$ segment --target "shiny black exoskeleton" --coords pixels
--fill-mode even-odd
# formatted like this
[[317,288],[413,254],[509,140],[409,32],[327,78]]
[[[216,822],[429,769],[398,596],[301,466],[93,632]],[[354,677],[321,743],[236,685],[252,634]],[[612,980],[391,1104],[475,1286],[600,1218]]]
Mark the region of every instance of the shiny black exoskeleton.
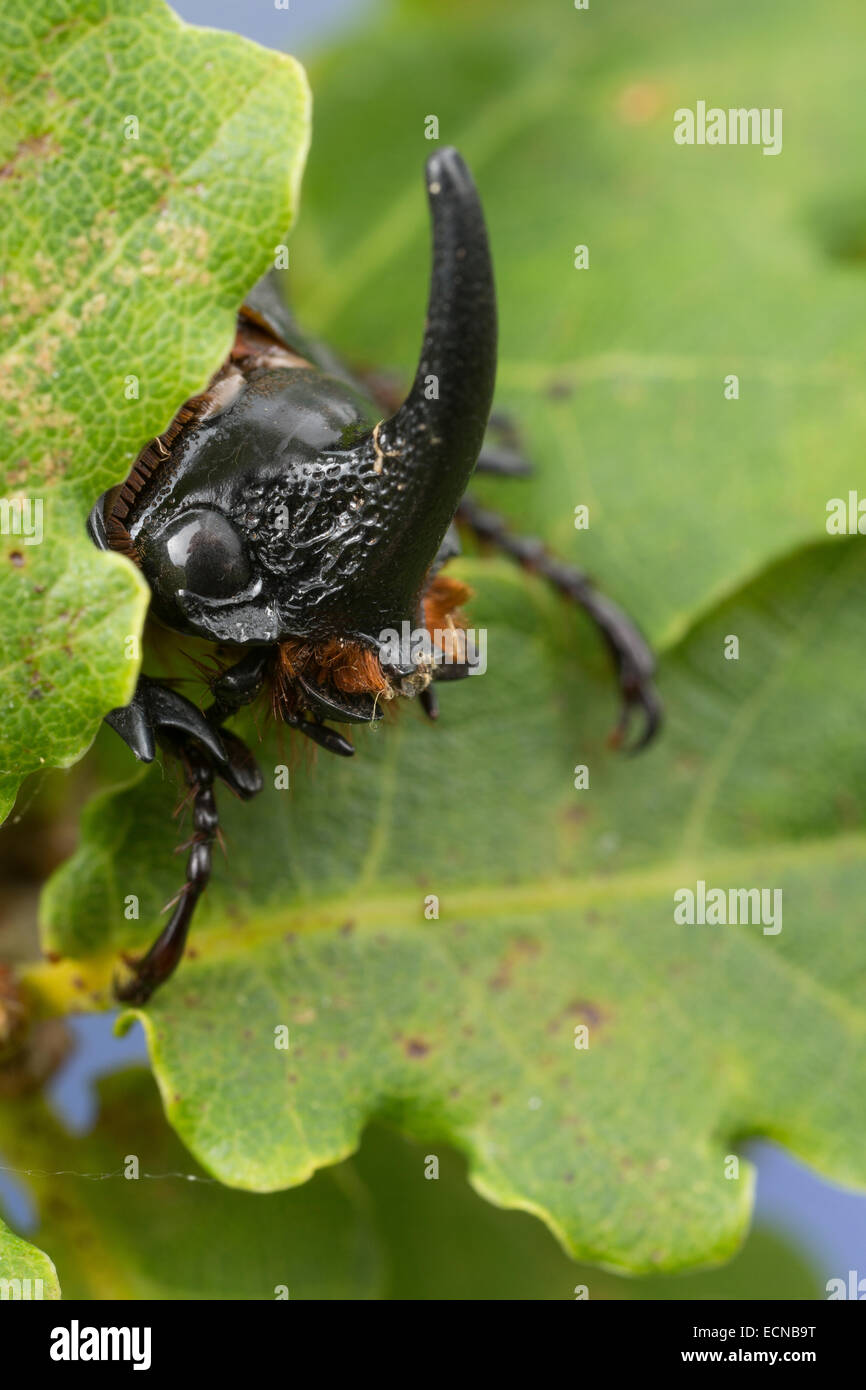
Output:
[[594,617],[613,655],[623,697],[620,740],[634,704],[645,709],[646,725],[637,747],[649,742],[659,722],[651,653],[628,617],[595,590],[585,575],[552,557],[541,543],[516,536],[500,518],[463,495],[474,469],[520,474],[528,468],[512,450],[485,446],[496,366],[496,301],[484,218],[472,179],[456,150],[444,149],[428,159],[426,172],[433,227],[433,262],[425,335],[415,379],[404,403],[385,420],[365,392],[326,351],[305,342],[269,276],[254,288],[240,312],[235,348],[206,390],[185,404],[167,431],[145,447],[125,483],[98,500],[88,524],[99,547],[120,550],[139,565],[152,590],[151,616],[172,630],[210,640],[237,659],[212,683],[213,703],[203,712],[169,686],[142,675],[131,703],[105,717],[141,760],[151,761],[158,745],[181,758],[192,801],[194,831],[185,882],[167,926],[116,993],[121,1000],[141,1003],[171,974],[181,958],[195,903],[207,884],[218,821],[212,783],[218,777],[245,800],[262,788],[261,776],[249,751],[223,723],[271,680],[280,686],[279,712],[286,722],[331,752],[350,756],[353,745],[327,722],[367,722],[381,717],[383,699],[419,696],[430,718],[437,714],[432,682],[471,674],[470,654],[460,645],[460,626],[449,623],[450,644],[385,650],[384,635],[428,628],[431,594],[444,612],[442,567],[458,549],[455,520],[545,578]]

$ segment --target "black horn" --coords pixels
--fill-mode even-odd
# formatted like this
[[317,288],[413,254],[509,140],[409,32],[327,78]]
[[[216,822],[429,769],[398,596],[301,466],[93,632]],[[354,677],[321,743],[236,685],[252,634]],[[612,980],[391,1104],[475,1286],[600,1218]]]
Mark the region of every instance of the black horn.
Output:
[[414,617],[415,602],[473,470],[482,445],[492,401],[496,367],[497,321],[493,271],[482,209],[472,177],[457,151],[450,147],[432,154],[425,167],[433,234],[432,271],[424,339],[414,381],[407,398],[393,417],[380,423],[355,451],[374,496],[379,518],[376,540],[365,560],[366,633],[373,637],[372,627]]
[[419,487],[422,475],[429,479],[430,502],[443,488],[446,478],[454,481],[453,495],[443,512],[449,522],[478,457],[492,404],[496,366],[497,326],[494,280],[485,224],[479,198],[469,171],[457,151],[450,147],[432,155],[425,166],[433,229],[433,259],[426,325],[420,359],[411,391],[398,413],[379,427],[378,440],[384,454],[395,451],[418,467],[411,469]]

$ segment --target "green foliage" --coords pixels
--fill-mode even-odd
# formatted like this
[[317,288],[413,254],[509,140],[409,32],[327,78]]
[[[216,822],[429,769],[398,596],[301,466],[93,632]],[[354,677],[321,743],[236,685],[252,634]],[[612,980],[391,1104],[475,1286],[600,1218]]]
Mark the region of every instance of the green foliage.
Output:
[[294,215],[308,137],[308,88],[298,64],[234,37],[184,26],[161,0],[64,0],[47,7],[12,0],[0,20],[3,69],[0,83],[0,239],[3,396],[0,402],[0,491],[5,499],[42,506],[42,543],[32,543],[6,526],[0,538],[0,700],[4,712],[0,755],[0,813],[9,808],[20,775],[50,765],[68,766],[84,753],[104,712],[130,698],[140,663],[126,641],[140,632],[147,601],[146,587],[135,569],[117,555],[98,555],[84,531],[86,516],[100,492],[123,479],[143,442],[165,427],[184,398],[203,386],[227,353],[238,303],[256,275],[267,268]]
[[[301,320],[356,360],[412,369],[424,310],[428,240],[420,165],[435,145],[424,138],[426,117],[438,116],[440,143],[458,145],[478,179],[490,230],[500,296],[500,353],[497,402],[519,422],[538,472],[530,484],[484,482],[484,493],[513,518],[589,568],[663,646],[682,636],[691,621],[775,559],[824,534],[826,500],[859,485],[866,424],[866,278],[862,273],[866,195],[860,137],[866,106],[859,77],[866,13],[856,0],[832,0],[819,27],[810,0],[731,0],[722,7],[709,0],[619,0],[580,11],[560,1],[474,0],[472,4],[401,0],[379,26],[362,28],[310,69],[317,98],[316,130],[292,257]],[[673,112],[703,97],[710,104],[784,108],[783,153],[766,158],[758,147],[687,147],[673,143]],[[387,78],[356,120],[357,70],[386,70]],[[590,530],[574,533],[573,507],[590,506]],[[589,270],[574,270],[574,246],[589,246]],[[740,400],[725,400],[724,380],[739,374]],[[845,90],[844,108],[827,94]]]
[[[226,1183],[264,1191],[295,1183],[352,1151],[369,1116],[387,1114],[409,1132],[439,1133],[467,1153],[473,1184],[494,1201],[540,1214],[575,1254],[632,1270],[673,1269],[731,1255],[748,1223],[753,1178],[744,1162],[737,1182],[725,1176],[725,1159],[745,1133],[771,1134],[840,1182],[864,1182],[858,1099],[865,1084],[859,992],[864,967],[859,886],[865,760],[859,744],[861,697],[847,670],[866,589],[866,565],[857,544],[840,542],[778,566],[699,625],[665,660],[660,678],[671,716],[664,742],[639,761],[620,760],[603,746],[613,700],[605,672],[580,671],[572,653],[593,640],[543,589],[483,560],[463,564],[478,594],[472,616],[489,630],[490,673],[445,691],[435,730],[409,715],[374,736],[362,731],[354,765],[326,759],[294,770],[292,792],[275,790],[272,770],[283,760],[273,741],[258,748],[268,776],[260,799],[244,807],[223,796],[229,852],[202,905],[191,958],[142,1014],[170,1120],[202,1164]],[[44,969],[34,981],[84,999],[104,986],[119,947],[144,946],[158,925],[158,908],[178,885],[172,786],[153,776],[93,804],[85,819],[81,850],[55,878],[45,898],[46,946],[77,961],[66,973]],[[673,919],[673,893],[697,883],[782,889],[783,928],[774,936],[755,926],[679,926]],[[740,633],[740,661],[724,661],[724,634]],[[590,767],[590,790],[572,788],[576,763]],[[141,920],[125,921],[124,897],[140,896]],[[575,1027],[589,1026],[589,1049],[575,1048]],[[424,917],[429,894],[439,897],[439,920]],[[279,1027],[289,1028],[289,1051],[274,1046]]]
[[[381,1261],[359,1183],[349,1172],[338,1170],[317,1176],[305,1189],[258,1201],[210,1182],[196,1168],[161,1118],[154,1084],[146,1072],[109,1077],[100,1084],[100,1122],[87,1137],[70,1137],[39,1100],[9,1107],[0,1121],[0,1143],[11,1164],[37,1170],[30,1183],[46,1214],[39,1236],[52,1247],[65,1298],[198,1299],[275,1298],[277,1285],[287,1285],[291,1299],[361,1299],[371,1297],[381,1283]],[[115,1175],[99,1182],[76,1176],[81,1173]]]
[[[27,1180],[46,1213],[38,1235],[54,1251],[65,1298],[210,1299],[270,1299],[286,1288],[291,1301],[317,1299],[572,1299],[581,1284],[592,1299],[755,1297],[812,1298],[818,1292],[801,1256],[767,1231],[753,1232],[739,1256],[723,1270],[666,1280],[632,1280],[573,1265],[539,1223],[524,1214],[499,1211],[470,1192],[460,1156],[440,1144],[418,1146],[380,1125],[368,1130],[358,1156],[317,1176],[301,1189],[262,1198],[232,1191],[206,1180],[162,1121],[153,1083],[142,1073],[124,1073],[99,1084],[100,1120],[93,1134],[70,1137],[39,1102],[31,1101],[0,1115],[0,1144],[9,1160],[40,1170]],[[127,1177],[131,1155],[138,1159],[138,1178]],[[112,1175],[88,1182],[79,1173]]]
[[[769,1135],[840,1183],[866,1183],[858,1100],[864,1089],[861,899],[865,763],[857,659],[866,570],[858,543],[826,540],[825,501],[855,485],[866,410],[857,384],[866,352],[866,289],[840,242],[813,215],[860,178],[857,141],[839,142],[824,95],[827,83],[858,89],[852,6],[847,40],[797,3],[594,7],[424,6],[417,0],[331,54],[317,74],[320,120],[293,265],[303,322],[357,360],[409,370],[420,337],[427,253],[421,170],[429,112],[475,168],[491,225],[502,307],[501,401],[518,419],[539,472],[532,483],[484,484],[484,495],[594,573],[657,639],[668,722],[663,741],[637,762],[605,747],[615,700],[599,640],[536,582],[476,555],[458,567],[477,593],[469,617],[488,630],[489,674],[443,691],[441,723],[430,729],[410,710],[385,728],[356,732],[356,762],[305,759],[258,716],[239,721],[265,768],[265,792],[247,807],[221,796],[228,850],[199,912],[192,949],[178,974],[142,1014],[168,1118],[205,1170],[233,1187],[275,1193],[352,1154],[371,1118],[460,1149],[474,1187],[494,1204],[538,1215],[572,1255],[631,1271],[673,1271],[731,1257],[749,1224],[753,1173],[725,1171],[747,1134]],[[65,961],[32,969],[28,983],[43,1006],[106,1005],[119,950],[144,948],[179,883],[173,781],[140,771],[89,807],[78,852],[50,883],[42,905],[44,944]],[[755,149],[687,150],[671,140],[672,109],[732,89],[783,109],[800,133],[774,161]],[[781,889],[784,927],[677,925],[672,895],[697,884]],[[356,120],[358,71],[382,71],[388,73]],[[591,271],[573,270],[574,244],[590,245]],[[574,531],[573,508],[590,504],[590,530]],[[274,771],[291,762],[292,791],[276,790]],[[740,399],[724,399],[727,374],[740,376]],[[575,766],[589,768],[589,789],[574,789]],[[724,659],[728,635],[739,637],[739,660]],[[129,894],[141,902],[137,922],[123,915]],[[832,142],[832,167],[815,156]]]
[[8,1292],[0,1293],[2,1299],[60,1299],[60,1289],[54,1264],[43,1252],[16,1235],[0,1221],[0,1287]]

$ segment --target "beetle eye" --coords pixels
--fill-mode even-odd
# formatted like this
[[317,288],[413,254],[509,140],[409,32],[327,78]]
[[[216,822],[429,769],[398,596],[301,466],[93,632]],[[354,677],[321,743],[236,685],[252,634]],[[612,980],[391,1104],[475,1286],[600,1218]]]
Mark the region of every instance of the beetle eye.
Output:
[[251,565],[241,537],[231,522],[221,512],[200,508],[188,510],[167,525],[155,539],[144,568],[151,571],[160,588],[174,593],[182,589],[204,598],[227,598],[242,592],[251,580]]

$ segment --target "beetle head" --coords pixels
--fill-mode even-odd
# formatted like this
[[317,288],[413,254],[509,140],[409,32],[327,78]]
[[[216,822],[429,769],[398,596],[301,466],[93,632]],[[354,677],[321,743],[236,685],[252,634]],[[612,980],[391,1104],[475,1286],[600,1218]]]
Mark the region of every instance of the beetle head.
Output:
[[375,409],[345,382],[309,366],[260,366],[245,375],[230,367],[213,383],[206,408],[180,429],[166,459],[130,505],[123,525],[152,590],[154,614],[173,628],[224,643],[240,645],[335,639],[376,651],[384,632],[416,624],[425,584],[480,451],[492,399],[496,350],[495,294],[487,238],[479,200],[467,168],[455,150],[445,149],[428,159],[426,173],[433,228],[432,276],[421,356],[409,395],[393,417],[375,424]]

